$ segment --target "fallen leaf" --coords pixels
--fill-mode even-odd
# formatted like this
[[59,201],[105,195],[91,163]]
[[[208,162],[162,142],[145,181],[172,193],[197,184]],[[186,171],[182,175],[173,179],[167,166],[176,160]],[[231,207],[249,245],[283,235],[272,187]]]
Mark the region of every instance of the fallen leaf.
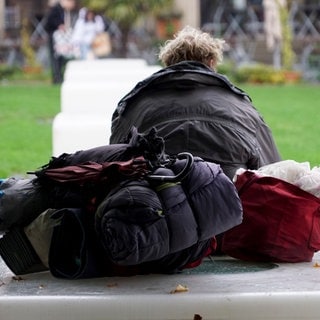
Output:
[[171,294],[186,292],[190,291],[189,290],[187,287],[180,284],[178,284],[174,290],[170,291]]

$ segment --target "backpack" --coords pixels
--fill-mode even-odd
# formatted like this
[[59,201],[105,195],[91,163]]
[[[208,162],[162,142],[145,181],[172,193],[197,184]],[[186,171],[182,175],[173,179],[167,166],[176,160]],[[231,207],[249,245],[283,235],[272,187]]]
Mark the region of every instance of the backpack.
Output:
[[320,249],[320,199],[296,186],[281,179],[269,176],[260,176],[251,171],[244,171],[237,179],[235,183],[243,206],[243,223],[225,232],[222,239],[221,247],[223,252],[235,258],[252,261],[295,262],[302,262],[311,261],[314,253]]

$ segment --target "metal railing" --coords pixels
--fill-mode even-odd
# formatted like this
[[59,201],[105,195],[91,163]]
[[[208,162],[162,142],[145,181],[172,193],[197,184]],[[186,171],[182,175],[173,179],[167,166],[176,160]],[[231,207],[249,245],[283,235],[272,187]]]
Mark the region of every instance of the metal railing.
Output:
[[[265,38],[264,27],[264,13],[262,5],[249,5],[243,10],[236,10],[225,1],[219,1],[213,16],[212,22],[204,24],[202,28],[217,37],[225,39],[230,45],[229,55],[236,63],[251,62],[255,59],[258,43],[263,42]],[[316,5],[304,5],[294,1],[290,7],[289,18],[293,36],[293,45],[297,58],[298,67],[304,72],[311,73],[309,59],[318,60],[320,65],[320,4]]]
[[[245,8],[245,10],[237,10],[221,1],[217,7],[213,16],[212,22],[208,23],[203,26],[204,29],[211,32],[216,36],[226,39],[235,38],[250,39],[258,37],[264,33],[264,14],[262,6],[254,6],[250,5]],[[303,5],[293,2],[290,9],[289,15],[293,33],[295,39],[305,39],[306,37],[310,37],[316,40],[320,39],[320,5]]]

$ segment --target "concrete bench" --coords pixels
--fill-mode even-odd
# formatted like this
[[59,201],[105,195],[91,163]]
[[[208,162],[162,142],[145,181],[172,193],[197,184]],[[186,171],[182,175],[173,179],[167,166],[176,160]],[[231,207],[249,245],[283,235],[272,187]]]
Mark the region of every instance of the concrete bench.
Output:
[[[66,82],[62,84],[61,91],[61,112],[75,115],[80,114],[92,115],[97,114],[102,115],[110,110],[113,112],[120,99],[134,87],[133,80],[129,81],[124,80],[121,82],[120,81],[108,82],[107,81],[101,82],[76,83],[72,82],[70,83]],[[118,86],[120,82],[122,86]]]
[[61,111],[55,118],[53,122],[53,155],[57,156],[65,152],[70,153],[80,150],[107,144],[111,133],[111,117],[120,99],[126,95],[138,82],[146,78],[161,68],[158,66],[149,66],[143,59],[100,59],[89,61],[72,61],[68,63],[65,73],[65,79],[61,88]]
[[[89,320],[129,320],[190,320],[194,319],[213,320],[255,320],[259,319],[268,320],[318,320],[320,311],[319,305],[320,297],[320,270],[315,263],[319,263],[320,255],[316,254],[313,261],[309,263],[286,264],[282,263],[276,267],[255,269],[258,264],[246,263],[226,257],[218,257],[213,261],[206,261],[197,268],[174,275],[150,275],[127,277],[111,277],[81,280],[66,280],[53,278],[49,272],[37,273],[14,278],[12,274],[0,260],[0,320]],[[188,291],[173,294],[169,293],[176,288],[179,284],[187,287]],[[201,273],[202,266],[207,264],[212,265],[212,269],[206,269]],[[225,268],[228,262],[230,267]]]
[[64,81],[70,83],[68,82],[72,82],[79,83],[77,82],[89,83],[92,81],[97,82],[102,81],[107,81],[108,77],[115,81],[123,81],[127,79],[133,72],[138,78],[142,79],[147,76],[150,75],[150,71],[146,74],[146,66],[149,70],[155,71],[159,70],[159,66],[153,66],[147,65],[145,61],[141,59],[99,59],[101,60],[83,61],[73,61],[69,63],[65,74]]
[[79,150],[89,149],[94,147],[108,144],[109,139],[111,132],[111,112],[101,115],[93,115],[89,116],[85,114],[81,114],[77,115],[60,113],[55,117],[53,125],[53,155],[58,156],[64,153],[73,153]]

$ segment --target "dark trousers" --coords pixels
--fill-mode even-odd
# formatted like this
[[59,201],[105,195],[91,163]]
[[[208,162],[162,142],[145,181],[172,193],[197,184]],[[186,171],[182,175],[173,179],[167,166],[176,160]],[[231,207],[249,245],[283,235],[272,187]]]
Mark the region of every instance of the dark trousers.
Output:
[[67,62],[65,58],[61,56],[57,56],[54,49],[53,36],[49,35],[48,39],[49,55],[51,67],[52,77],[52,82],[56,84],[59,84],[63,82],[63,75],[64,69],[66,62]]

